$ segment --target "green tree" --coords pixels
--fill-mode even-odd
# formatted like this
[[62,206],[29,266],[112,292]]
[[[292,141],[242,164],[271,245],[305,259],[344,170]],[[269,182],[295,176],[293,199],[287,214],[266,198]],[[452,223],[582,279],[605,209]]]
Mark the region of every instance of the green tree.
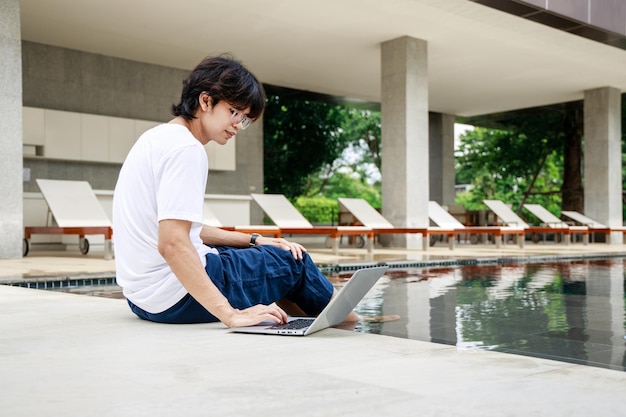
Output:
[[562,209],[584,212],[584,195],[582,175],[582,148],[583,124],[582,103],[578,102],[566,103],[566,110],[563,119],[563,161]]
[[294,205],[301,214],[313,224],[326,225],[336,224],[338,217],[338,205],[337,200],[322,196],[319,196],[312,198],[301,196],[296,198],[293,202]]
[[274,95],[268,97],[264,120],[264,187],[266,193],[281,193],[293,198],[304,193],[309,175],[338,158],[345,147],[346,138],[341,126],[344,126],[345,112],[341,106],[291,97],[281,97]]
[[381,167],[381,116],[380,111],[363,110],[354,108],[346,108],[346,123],[344,127],[346,134],[348,144],[356,151],[360,154],[361,158],[359,162],[361,165],[369,163],[373,164],[380,173]]
[[350,173],[344,172],[338,172],[327,178],[319,178],[314,181],[325,181],[324,192],[316,194],[315,196],[321,196],[332,199],[336,199],[340,197],[362,198],[369,202],[374,207],[379,208],[382,206],[381,193],[381,185],[380,181],[370,184],[363,178],[356,177]]
[[500,129],[478,128],[463,135],[457,156],[458,180],[472,183],[475,187],[467,194],[459,197],[459,204],[464,204],[471,209],[483,208],[482,202],[483,198],[497,198],[513,204],[518,213],[524,203],[539,203],[558,215],[561,209],[582,210],[582,187],[581,152],[582,131],[581,102],[572,102],[550,108],[534,109],[502,115],[495,118]]
[[311,196],[321,195],[331,198],[347,196],[363,198],[376,207],[381,207],[381,196],[380,169],[381,155],[380,112],[376,112],[346,107],[344,111],[344,123],[343,127],[345,147],[341,156],[330,163],[325,164],[319,171],[309,174],[304,195]]
[[506,131],[477,128],[462,135],[456,161],[458,170],[457,179],[465,183],[470,183],[474,186],[470,191],[459,196],[457,203],[471,210],[483,209],[485,205],[481,202],[485,199],[499,199],[511,204],[519,211],[523,203],[540,203],[551,211],[560,210],[560,198],[562,162],[562,155],[550,147],[548,139],[531,138],[525,134]]
[[381,155],[380,112],[342,105],[332,104],[302,99],[297,97],[273,95],[268,97],[264,120],[264,192],[285,194],[307,219],[315,223],[329,224],[336,220],[337,208],[336,198],[345,196],[364,198],[375,207],[381,207],[380,161]]

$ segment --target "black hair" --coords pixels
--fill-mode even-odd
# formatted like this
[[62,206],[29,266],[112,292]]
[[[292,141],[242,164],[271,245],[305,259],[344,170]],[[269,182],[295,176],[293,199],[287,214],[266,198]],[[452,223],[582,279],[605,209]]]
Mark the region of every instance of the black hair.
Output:
[[181,116],[187,120],[194,119],[199,105],[198,97],[205,91],[212,99],[212,107],[222,100],[230,104],[237,110],[251,109],[247,115],[250,119],[255,120],[259,118],[264,111],[266,96],[263,86],[252,73],[230,55],[225,54],[215,57],[207,57],[199,63],[183,82],[183,86],[180,103],[172,105],[172,115]]

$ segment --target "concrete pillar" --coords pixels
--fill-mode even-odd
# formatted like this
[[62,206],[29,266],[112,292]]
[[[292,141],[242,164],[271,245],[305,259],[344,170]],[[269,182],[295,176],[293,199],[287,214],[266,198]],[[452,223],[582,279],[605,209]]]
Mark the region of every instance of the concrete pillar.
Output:
[[[608,87],[584,91],[584,200],[585,214],[589,217],[610,227],[622,226],[622,183],[621,160],[621,98],[619,89]],[[622,243],[622,233],[614,233],[611,237],[611,243]]]
[[[264,161],[263,157],[264,153],[263,138],[263,118],[260,118],[251,125],[248,129],[241,131],[237,134],[237,142],[236,151],[237,163],[238,179],[247,183],[241,185],[240,189],[247,188],[249,193],[264,193],[263,183]],[[254,202],[250,200],[250,218],[249,220],[251,225],[259,225],[263,224],[264,214],[263,210]],[[209,175],[209,182],[211,181]]]
[[430,166],[429,173],[430,200],[434,200],[445,206],[449,206],[455,204],[455,172],[454,149],[454,125],[455,117],[452,115],[437,113],[429,113],[429,151],[430,157],[429,162]]
[[[396,227],[425,227],[429,225],[428,214],[429,186],[429,165],[427,42],[407,36],[381,43],[381,114],[382,136],[382,185],[383,215]],[[421,248],[421,237],[414,235],[389,235],[394,246],[416,249]]]
[[0,77],[3,81],[0,89],[0,154],[0,218],[0,259],[18,258],[22,257],[23,226],[23,204],[22,200],[23,192],[22,127],[22,81],[21,58],[20,5],[19,0],[5,0],[0,3]]

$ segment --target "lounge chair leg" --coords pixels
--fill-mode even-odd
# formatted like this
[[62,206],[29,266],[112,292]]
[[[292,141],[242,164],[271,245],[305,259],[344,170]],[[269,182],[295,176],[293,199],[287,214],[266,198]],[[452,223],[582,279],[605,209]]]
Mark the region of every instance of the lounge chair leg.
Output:
[[110,239],[105,239],[104,246],[104,256],[106,260],[110,260],[113,259],[113,252],[114,254],[113,247],[113,241]]
[[333,237],[335,238],[331,238],[332,250],[335,255],[337,255],[339,251],[339,237]]

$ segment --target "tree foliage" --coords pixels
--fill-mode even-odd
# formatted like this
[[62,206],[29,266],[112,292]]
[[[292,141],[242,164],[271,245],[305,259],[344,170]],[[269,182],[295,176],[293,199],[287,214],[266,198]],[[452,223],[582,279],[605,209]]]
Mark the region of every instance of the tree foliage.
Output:
[[523,203],[539,203],[556,214],[560,214],[562,202],[566,201],[565,209],[580,210],[582,187],[581,157],[582,121],[580,115],[580,103],[568,103],[549,110],[531,111],[509,115],[500,120],[501,129],[478,128],[467,132],[461,137],[461,145],[457,153],[457,181],[474,184],[474,188],[468,193],[459,197],[458,202],[470,209],[483,209],[482,200],[488,198],[500,199],[509,203],[520,213]]
[[345,196],[363,198],[375,207],[381,207],[381,191],[380,170],[381,156],[380,113],[352,108],[344,108],[344,123],[343,127],[345,147],[341,156],[330,163],[325,164],[319,171],[312,173],[308,176],[305,196],[324,196],[329,198],[346,197]]
[[333,104],[306,100],[296,97],[274,95],[269,97],[264,116],[264,192],[285,194],[309,220],[320,223],[329,223],[332,210],[327,207],[332,200],[336,210],[336,197],[357,197],[365,199],[376,207],[381,207],[380,161],[381,162],[380,112]]
[[338,219],[338,204],[336,199],[320,196],[312,198],[301,196],[296,198],[293,202],[294,205],[299,212],[312,223],[320,225],[327,225],[336,224]]
[[346,108],[346,123],[344,127],[346,134],[348,144],[355,150],[359,149],[361,157],[359,163],[372,163],[380,172],[381,166],[381,115],[379,111],[365,110]]
[[461,136],[461,143],[457,153],[457,181],[473,184],[473,188],[467,194],[459,196],[458,203],[471,210],[484,209],[483,199],[499,199],[511,204],[518,210],[523,203],[538,203],[553,211],[560,210],[560,193],[562,182],[562,154],[551,147],[548,140],[532,138],[525,134],[506,131],[477,128]]
[[[328,223],[328,215],[319,213],[332,211],[331,207],[336,198],[348,196],[364,198],[375,207],[381,207],[381,135],[380,112],[302,99],[297,97],[272,95],[268,99],[264,120],[264,162],[265,192],[285,194],[301,208],[322,223]],[[484,209],[483,199],[490,198],[500,199],[509,203],[519,212],[524,203],[539,203],[557,215],[564,209],[583,211],[582,164],[582,102],[571,102],[544,108],[491,116],[489,127],[477,128],[462,135],[460,148],[456,152],[457,184],[468,183],[473,185],[472,191],[458,195],[457,202],[471,210]],[[626,119],[626,103],[622,103],[623,120]],[[626,163],[623,163],[623,177],[626,178]],[[317,204],[321,209],[311,208]]]
[[[357,178],[349,173],[342,172],[338,172],[328,178],[322,179],[325,183],[324,192],[315,195],[335,199],[342,197],[362,198],[369,202],[374,207],[379,208],[382,206],[381,193],[381,183],[377,182],[373,184],[369,184],[364,178]],[[319,177],[317,181],[323,181]]]
[[264,187],[266,193],[281,193],[291,198],[302,195],[306,187],[307,179],[312,172],[316,172],[326,164],[331,163],[340,156],[345,146],[345,135],[342,129],[344,118],[343,109],[337,105],[274,95],[268,98],[264,119]]

